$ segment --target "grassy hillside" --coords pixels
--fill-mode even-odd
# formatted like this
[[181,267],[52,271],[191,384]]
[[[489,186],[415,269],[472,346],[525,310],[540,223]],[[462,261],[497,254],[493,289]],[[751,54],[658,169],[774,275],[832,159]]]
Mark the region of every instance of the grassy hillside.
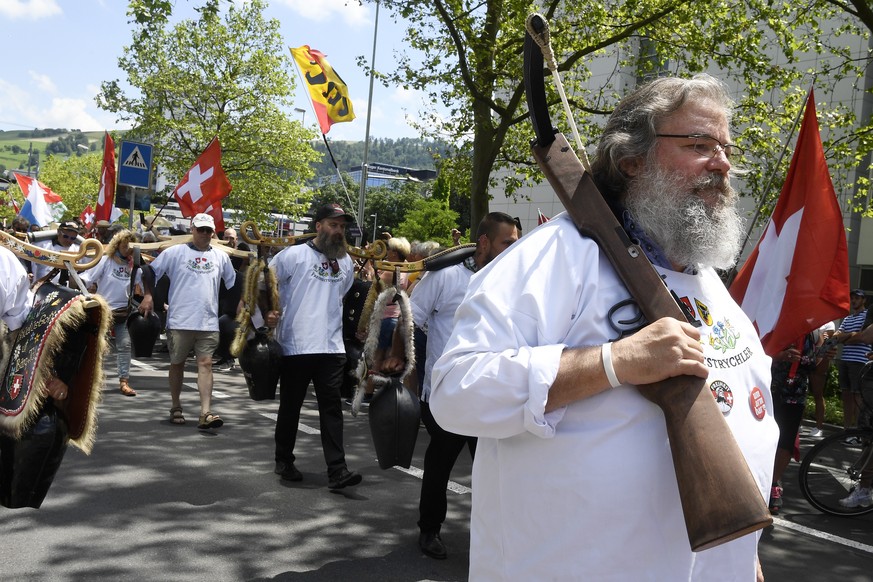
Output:
[[[72,132],[62,132],[55,135],[43,137],[27,137],[27,130],[10,130],[8,131],[0,131],[0,166],[8,170],[14,170],[27,167],[28,152],[32,144],[33,151],[39,151],[39,159],[43,159],[45,155],[45,147],[50,143],[60,138],[69,136]],[[95,132],[83,132],[87,139],[87,144],[91,151],[101,151],[103,136],[102,130]]]

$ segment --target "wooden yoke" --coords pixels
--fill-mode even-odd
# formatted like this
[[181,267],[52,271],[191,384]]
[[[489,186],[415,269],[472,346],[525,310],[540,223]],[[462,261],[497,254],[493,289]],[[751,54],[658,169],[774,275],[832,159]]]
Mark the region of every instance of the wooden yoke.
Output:
[[[766,527],[772,523],[772,517],[738,445],[704,380],[690,376],[680,376],[638,388],[641,394],[659,406],[664,414],[689,541],[693,551],[705,550]],[[525,40],[524,54],[525,58],[524,73],[529,110],[537,137],[532,147],[533,156],[581,233],[595,241],[607,257],[649,323],[666,316],[685,321],[685,316],[660,276],[639,247],[632,243],[564,136],[552,128],[545,99],[543,55],[529,32]],[[542,17],[535,15],[542,23],[533,22],[533,28],[548,29]]]

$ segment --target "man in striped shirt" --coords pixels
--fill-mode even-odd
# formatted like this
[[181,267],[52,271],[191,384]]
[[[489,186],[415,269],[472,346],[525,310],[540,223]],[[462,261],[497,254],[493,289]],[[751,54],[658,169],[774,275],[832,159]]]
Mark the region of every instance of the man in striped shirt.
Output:
[[871,344],[853,341],[853,336],[864,329],[867,313],[865,292],[860,289],[854,289],[851,294],[851,310],[841,324],[835,337],[843,344],[841,357],[838,363],[839,379],[844,410],[844,426],[848,428],[857,426],[859,412],[861,403],[862,369],[867,360],[867,353],[871,351]]

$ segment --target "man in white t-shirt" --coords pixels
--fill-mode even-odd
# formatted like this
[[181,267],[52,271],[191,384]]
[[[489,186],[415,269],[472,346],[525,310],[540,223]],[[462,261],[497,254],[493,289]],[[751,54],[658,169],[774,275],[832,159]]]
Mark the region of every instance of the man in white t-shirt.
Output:
[[327,467],[329,489],[339,489],[361,483],[362,475],[348,470],[344,454],[341,396],[346,355],[342,334],[342,302],[353,281],[353,262],[346,252],[345,227],[352,218],[338,204],[326,204],[315,215],[316,237],[314,241],[282,250],[269,262],[277,279],[281,311],[269,311],[265,319],[268,326],[276,328],[276,338],[282,349],[280,385],[280,403],[275,432],[275,472],[288,481],[301,481],[304,475],[295,467],[294,450],[301,408],[310,382],[314,385],[318,406],[322,448]]
[[[79,234],[78,226],[76,222],[72,221],[64,221],[58,227],[55,237],[48,240],[38,242],[34,245],[57,252],[76,253],[79,249],[79,245],[76,241]],[[47,275],[52,270],[51,266],[33,262],[31,269],[33,282],[35,282]],[[53,283],[66,283],[67,274],[63,270],[51,279]]]
[[[731,103],[725,85],[707,74],[689,79],[662,77],[636,89],[620,102],[605,127],[590,173],[631,239],[636,240],[698,326],[671,318],[659,319],[630,334],[634,310],[627,306],[629,293],[596,242],[582,235],[565,213],[529,233],[472,278],[446,348],[433,370],[429,409],[445,430],[479,437],[473,469],[470,568],[471,580],[726,580],[751,582],[762,576],[757,557],[758,531],[705,551],[691,552],[663,412],[635,388],[684,374],[705,378],[765,500],[770,490],[777,435],[770,392],[770,359],[764,352],[753,325],[729,295],[714,269],[733,265],[745,233],[729,178],[737,147],[730,144]],[[721,462],[714,450],[712,463]]]
[[143,268],[144,297],[139,309],[145,315],[153,311],[152,292],[156,281],[166,273],[170,280],[167,321],[167,338],[170,355],[169,381],[172,403],[169,420],[174,424],[185,424],[180,398],[185,364],[189,351],[194,348],[198,369],[198,389],[200,401],[199,429],[217,428],[223,425],[223,420],[210,409],[213,384],[212,360],[219,341],[218,311],[219,305],[218,295],[221,279],[228,288],[234,284],[235,274],[227,254],[212,247],[210,243],[215,231],[214,219],[209,215],[201,213],[192,218],[192,242],[173,246],[161,252],[151,265]]

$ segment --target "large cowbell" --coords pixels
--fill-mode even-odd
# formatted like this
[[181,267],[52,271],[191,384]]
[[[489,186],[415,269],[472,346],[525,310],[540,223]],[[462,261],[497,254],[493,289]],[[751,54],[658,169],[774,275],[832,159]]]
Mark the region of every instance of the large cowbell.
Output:
[[270,337],[268,328],[262,327],[255,330],[255,336],[249,339],[239,357],[239,362],[246,381],[251,399],[257,401],[274,399],[280,375],[279,369],[281,357],[281,348],[277,342]]
[[394,377],[374,393],[368,412],[371,432],[380,468],[387,469],[393,466],[410,467],[420,426],[420,403],[418,397],[405,388],[399,378]]

